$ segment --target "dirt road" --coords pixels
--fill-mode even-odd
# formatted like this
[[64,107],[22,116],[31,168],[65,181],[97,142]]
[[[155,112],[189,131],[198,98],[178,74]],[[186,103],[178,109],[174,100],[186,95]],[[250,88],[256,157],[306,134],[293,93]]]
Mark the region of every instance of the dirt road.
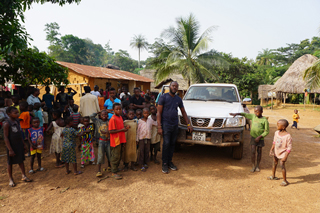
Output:
[[[276,121],[281,118],[287,118],[291,123],[292,109],[280,109],[275,111],[265,110],[264,115],[269,117],[271,131],[266,140],[266,145],[263,149],[262,170],[258,173],[250,173],[250,153],[248,140],[246,140],[243,159],[239,161],[231,159],[231,149],[203,146],[183,146],[181,151],[174,154],[174,162],[180,169],[167,175],[161,173],[161,166],[150,163],[150,167],[146,173],[129,171],[123,174],[124,180],[118,181],[109,178],[97,184],[96,166],[88,166],[82,170],[85,172],[81,176],[65,175],[65,168],[58,169],[54,168],[54,156],[45,151],[43,163],[47,171],[29,175],[35,182],[26,184],[21,182],[18,166],[14,166],[14,177],[18,185],[14,188],[9,188],[6,170],[6,157],[0,157],[0,196],[7,198],[0,200],[0,212],[316,212],[320,211],[320,164],[320,140],[310,128],[320,123],[320,112],[309,109],[305,111],[300,109],[301,122],[299,124],[300,130],[289,130],[293,138],[293,150],[288,159],[287,166],[287,174],[290,185],[286,187],[280,187],[281,180],[277,181],[270,181],[266,179],[271,173],[272,159],[268,155],[272,142]],[[1,141],[0,155],[4,154],[3,141]],[[26,168],[30,170],[29,157],[25,162]],[[61,194],[60,192],[70,186],[70,188]],[[279,168],[277,175],[281,177]],[[59,186],[59,189],[49,190]],[[245,139],[249,138],[248,131]],[[110,175],[106,171],[103,175]]]

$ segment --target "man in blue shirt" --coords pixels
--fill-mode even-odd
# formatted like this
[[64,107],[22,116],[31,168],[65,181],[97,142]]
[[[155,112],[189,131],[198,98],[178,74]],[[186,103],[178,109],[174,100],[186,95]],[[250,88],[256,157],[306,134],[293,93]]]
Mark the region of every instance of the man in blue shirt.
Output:
[[116,103],[121,103],[121,101],[117,98],[116,97],[116,92],[115,88],[110,88],[109,93],[109,99],[106,100],[104,106],[105,107],[107,112],[108,112],[108,117],[110,120],[113,115],[113,104]]
[[179,86],[177,82],[173,80],[169,87],[169,93],[164,94],[159,98],[157,119],[158,125],[158,134],[163,135],[162,163],[162,172],[168,175],[168,170],[169,168],[174,171],[178,168],[173,164],[172,159],[176,141],[178,133],[178,107],[179,107],[183,117],[187,121],[188,131],[192,133],[193,129],[191,126],[181,98],[176,95]]

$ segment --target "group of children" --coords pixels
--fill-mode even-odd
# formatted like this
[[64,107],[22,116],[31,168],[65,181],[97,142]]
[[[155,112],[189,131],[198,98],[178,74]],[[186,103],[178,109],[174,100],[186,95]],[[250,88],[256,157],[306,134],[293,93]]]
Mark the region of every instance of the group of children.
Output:
[[[45,135],[45,130],[49,133],[52,128],[53,131],[50,147],[50,153],[55,153],[56,159],[56,167],[66,167],[66,174],[70,174],[69,164],[73,164],[73,174],[78,175],[83,172],[77,170],[77,159],[76,154],[77,142],[77,138],[80,137],[80,144],[78,147],[81,154],[81,168],[84,168],[86,163],[95,164],[95,156],[93,142],[95,138],[98,142],[97,177],[102,177],[101,165],[105,163],[105,157],[107,157],[108,166],[107,171],[111,171],[114,178],[118,180],[123,178],[118,173],[121,159],[124,165],[123,171],[131,170],[137,171],[136,165],[140,165],[140,170],[144,172],[148,170],[148,165],[150,158],[157,164],[161,163],[157,160],[157,154],[160,150],[160,144],[161,138],[157,131],[157,108],[153,105],[149,104],[146,108],[134,110],[129,104],[123,103],[123,107],[118,103],[113,103],[113,116],[109,119],[108,112],[104,110],[86,117],[81,117],[78,111],[79,107],[76,105],[71,106],[69,116],[62,118],[61,110],[52,110],[52,121],[48,127],[46,127],[45,111],[41,111],[41,103],[35,103],[32,107],[26,102],[15,101],[14,97],[12,102],[8,103],[0,99],[0,117],[1,121],[7,121],[3,123],[4,139],[7,147],[9,182],[10,186],[14,187],[15,183],[12,178],[12,164],[19,164],[22,172],[22,180],[28,182],[32,181],[26,176],[23,162],[25,158],[25,153],[31,154],[29,173],[46,170],[41,165],[41,155],[42,151],[45,147],[44,139]],[[252,154],[251,156],[252,166],[251,172],[259,172],[261,159],[262,147],[264,147],[264,139],[269,133],[269,126],[268,119],[262,116],[264,109],[260,106],[254,107],[254,114],[246,113],[231,113],[230,115],[235,116],[240,115],[252,121],[250,132],[251,138],[250,142]],[[282,186],[285,186],[289,184],[286,178],[286,172],[285,163],[292,148],[292,139],[290,134],[286,130],[289,124],[288,120],[282,119],[277,122],[277,130],[274,136],[273,145],[270,151],[270,155],[274,157],[274,162],[272,172],[272,176],[268,177],[269,180],[279,180],[275,175],[277,165],[279,161],[282,168],[283,179]],[[293,116],[294,122],[292,126],[297,128],[298,119],[300,119],[297,109]],[[36,156],[38,163],[38,169],[34,170],[33,165]]]

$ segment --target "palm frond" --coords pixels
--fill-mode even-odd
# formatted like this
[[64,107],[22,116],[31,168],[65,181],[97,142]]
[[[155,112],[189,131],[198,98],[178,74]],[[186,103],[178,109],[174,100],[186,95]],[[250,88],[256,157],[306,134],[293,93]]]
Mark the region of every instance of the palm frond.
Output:
[[306,80],[307,86],[307,87],[311,89],[311,90],[320,88],[320,60],[317,60],[312,66],[306,69],[303,75],[303,79]]

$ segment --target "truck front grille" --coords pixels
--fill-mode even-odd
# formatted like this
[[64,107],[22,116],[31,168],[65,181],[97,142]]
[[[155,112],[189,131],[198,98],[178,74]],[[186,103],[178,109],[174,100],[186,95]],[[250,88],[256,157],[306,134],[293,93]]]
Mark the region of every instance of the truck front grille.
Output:
[[220,128],[223,126],[224,119],[215,119],[213,126],[213,127]]
[[181,126],[182,125],[187,125],[187,123],[183,117],[184,116],[179,116]]
[[210,122],[210,118],[195,118],[193,117],[191,118],[192,126],[201,127],[208,127]]

